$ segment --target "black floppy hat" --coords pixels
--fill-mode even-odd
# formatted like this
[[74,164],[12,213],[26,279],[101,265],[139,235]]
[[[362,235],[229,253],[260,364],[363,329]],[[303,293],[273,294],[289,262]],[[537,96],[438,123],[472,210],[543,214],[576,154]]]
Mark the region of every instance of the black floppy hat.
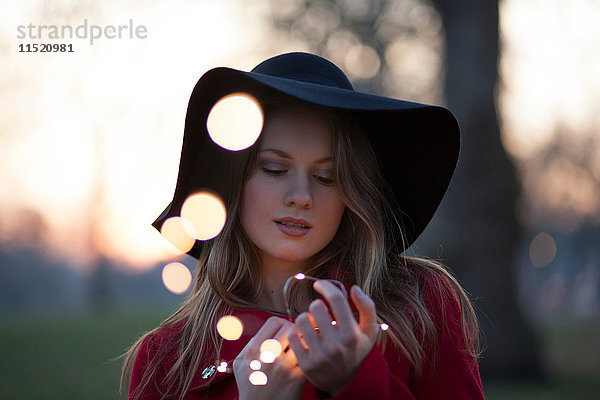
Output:
[[[450,111],[442,107],[409,102],[355,91],[345,74],[330,61],[312,54],[295,52],[279,55],[264,61],[249,72],[222,67],[211,69],[200,78],[192,92],[187,110],[182,151],[176,187],[172,202],[152,224],[159,231],[168,218],[180,215],[183,202],[191,195],[200,191],[208,191],[219,194],[227,203],[234,190],[230,184],[239,174],[246,150],[236,151],[227,150],[214,143],[207,131],[206,122],[211,108],[222,98],[233,93],[246,93],[259,99],[275,94],[286,95],[302,101],[352,113],[362,125],[377,156],[385,180],[395,198],[405,239],[403,251],[411,245],[423,231],[433,216],[441,201],[452,177],[458,158],[460,143],[458,123]],[[197,258],[200,251],[200,241],[187,253]]]

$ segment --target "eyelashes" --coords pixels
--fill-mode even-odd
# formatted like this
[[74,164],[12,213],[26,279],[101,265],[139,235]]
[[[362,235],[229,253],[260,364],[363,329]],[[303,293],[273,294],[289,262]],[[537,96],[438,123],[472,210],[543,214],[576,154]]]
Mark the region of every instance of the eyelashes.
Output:
[[314,178],[321,183],[327,186],[331,186],[334,184],[334,180],[329,178],[327,178],[317,175],[313,175]]
[[[270,176],[276,177],[280,177],[289,171],[284,168],[276,168],[264,166],[261,166],[261,170],[266,174]],[[331,186],[335,183],[333,179],[317,174],[311,175],[321,184],[327,186]]]
[[284,169],[272,169],[264,167],[261,167],[262,171],[269,175],[278,176],[283,175],[283,174],[288,171]]

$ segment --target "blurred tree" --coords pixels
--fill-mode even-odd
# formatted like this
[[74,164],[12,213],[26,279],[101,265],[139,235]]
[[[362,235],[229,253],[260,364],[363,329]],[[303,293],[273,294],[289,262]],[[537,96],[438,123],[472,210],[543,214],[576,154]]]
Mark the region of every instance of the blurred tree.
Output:
[[87,240],[91,257],[90,265],[91,269],[89,292],[89,297],[91,309],[98,312],[104,312],[110,309],[112,301],[112,294],[111,282],[109,278],[111,266],[103,248],[103,234],[101,222],[107,213],[107,182],[106,178],[108,161],[105,132],[99,126],[93,130],[95,142],[94,177],[91,197],[88,205],[90,217],[88,228],[88,233]]
[[600,225],[600,140],[595,129],[582,127],[577,131],[558,125],[545,145],[526,158],[522,164],[522,176],[528,192],[522,204],[521,215],[528,226],[546,226],[546,228],[566,232],[572,232],[580,228],[585,230],[585,224]]
[[[516,204],[520,189],[516,172],[501,143],[495,105],[495,93],[498,76],[499,37],[498,32],[498,1],[469,2],[465,0],[434,0],[433,4],[423,0],[271,0],[272,22],[286,51],[292,44],[307,47],[312,51],[330,58],[348,72],[357,89],[369,92],[392,95],[415,101],[442,102],[441,87],[445,86],[445,95],[449,107],[456,115],[461,125],[462,139],[461,156],[453,182],[430,230],[418,241],[419,246],[431,249],[442,239],[444,244],[443,259],[455,272],[467,290],[476,296],[487,349],[480,364],[482,373],[486,378],[525,378],[540,377],[541,373],[537,342],[532,332],[524,322],[517,304],[514,271],[517,244],[521,230],[515,214]],[[445,85],[441,83],[445,63]]]
[[502,146],[495,105],[498,76],[499,39],[498,28],[498,1],[434,0],[444,22],[446,33],[446,95],[448,104],[460,121],[462,136],[461,160],[457,169],[454,182],[449,191],[440,214],[447,246],[444,256],[456,270],[465,286],[480,297],[477,304],[484,314],[481,320],[488,346],[485,358],[481,362],[482,373],[491,377],[508,378],[536,378],[541,376],[540,358],[536,339],[524,320],[516,302],[517,296],[515,274],[517,247],[522,230],[516,217],[516,207],[520,189],[516,171]]

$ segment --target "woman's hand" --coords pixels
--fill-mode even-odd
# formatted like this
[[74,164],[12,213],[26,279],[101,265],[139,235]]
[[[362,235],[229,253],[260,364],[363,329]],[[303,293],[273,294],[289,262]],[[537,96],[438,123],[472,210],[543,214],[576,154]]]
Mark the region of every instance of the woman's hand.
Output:
[[[233,362],[233,370],[239,394],[239,399],[300,399],[307,381],[305,376],[298,366],[294,352],[288,347],[288,333],[293,327],[292,323],[284,319],[276,317],[271,317],[248,343]],[[252,385],[249,381],[249,376],[253,371],[249,366],[250,361],[260,359],[260,346],[266,340],[272,338],[278,340],[284,350],[273,364],[262,363],[261,370],[268,376],[268,383],[263,386]]]
[[[374,345],[379,330],[374,301],[362,292],[358,286],[352,286],[350,296],[359,312],[360,324],[355,320],[347,300],[343,293],[330,282],[323,279],[314,283],[314,287],[327,301],[331,309],[331,315],[324,301],[317,299],[310,304],[308,313],[302,313],[296,318],[295,329],[289,331],[289,343],[296,356],[298,364],[310,382],[317,388],[334,396],[350,381]],[[332,315],[336,323],[332,326]],[[313,328],[318,327],[318,332]]]

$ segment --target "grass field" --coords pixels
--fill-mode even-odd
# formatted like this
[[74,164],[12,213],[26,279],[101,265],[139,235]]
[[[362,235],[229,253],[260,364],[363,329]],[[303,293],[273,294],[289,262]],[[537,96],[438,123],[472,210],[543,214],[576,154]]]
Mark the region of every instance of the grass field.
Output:
[[119,399],[118,391],[121,362],[112,360],[119,355],[143,332],[156,326],[161,319],[161,315],[142,315],[102,314],[100,315],[52,319],[38,318],[30,320],[18,320],[3,323],[0,330],[0,398],[8,400],[33,399]]
[[[3,321],[0,327],[0,399],[12,400],[47,399],[73,400],[90,399],[119,399],[118,390],[121,362],[112,360],[123,352],[141,333],[154,327],[168,313],[141,314],[108,313],[75,317],[14,319]],[[487,400],[499,400],[542,399],[546,400],[579,399],[600,399],[600,325],[580,327],[572,324],[547,330],[542,339],[546,364],[553,376],[548,382],[523,384],[491,382],[483,382]]]

